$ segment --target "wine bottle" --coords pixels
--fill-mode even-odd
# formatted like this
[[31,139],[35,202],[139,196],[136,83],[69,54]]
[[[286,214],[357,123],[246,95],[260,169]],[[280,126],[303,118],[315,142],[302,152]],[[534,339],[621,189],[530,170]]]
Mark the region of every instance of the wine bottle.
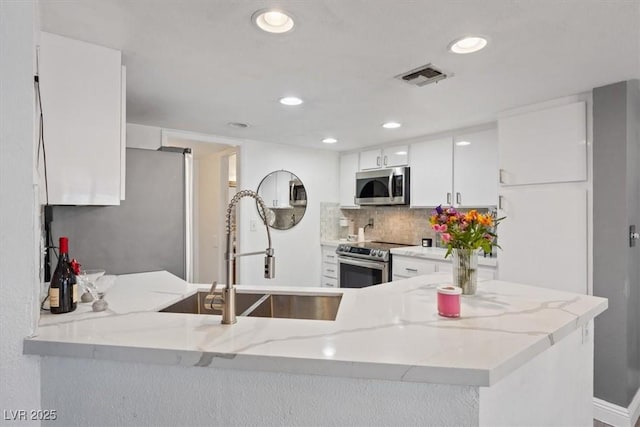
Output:
[[52,314],[60,314],[74,311],[77,306],[77,286],[75,276],[69,261],[68,246],[68,237],[60,237],[59,242],[59,253],[58,262],[50,283],[49,294],[50,309]]

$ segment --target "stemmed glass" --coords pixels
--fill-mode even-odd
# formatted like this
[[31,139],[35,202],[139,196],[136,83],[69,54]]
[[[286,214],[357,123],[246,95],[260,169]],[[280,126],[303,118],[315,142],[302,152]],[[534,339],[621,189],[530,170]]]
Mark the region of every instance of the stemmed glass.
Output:
[[[85,292],[89,293],[94,301],[92,306],[95,311],[103,311],[101,310],[97,310],[96,307],[99,308],[107,302],[103,302],[104,292],[99,292],[96,285],[96,281],[105,274],[105,270],[101,269],[89,269],[87,270],[81,270],[79,275],[80,281]],[[98,301],[102,301],[102,302],[98,303]],[[90,300],[86,302],[90,302]]]

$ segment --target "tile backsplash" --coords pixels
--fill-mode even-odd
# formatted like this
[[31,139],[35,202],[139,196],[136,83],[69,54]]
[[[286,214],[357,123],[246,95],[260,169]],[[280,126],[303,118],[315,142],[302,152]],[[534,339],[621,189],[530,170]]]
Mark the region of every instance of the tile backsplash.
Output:
[[[422,238],[432,238],[434,247],[442,245],[428,222],[433,209],[429,208],[413,208],[393,206],[378,206],[362,207],[358,209],[341,209],[337,203],[321,203],[321,212],[320,216],[321,226],[321,240],[335,240],[347,237],[347,233],[357,235],[359,227],[365,227],[373,218],[374,227],[366,227],[365,234],[365,240],[373,240],[412,245],[421,245]],[[346,219],[347,227],[340,226],[340,218]],[[477,209],[481,212],[487,212],[487,209]]]
[[[357,234],[359,227],[364,227],[368,224],[369,219],[373,219],[374,227],[366,227],[365,234],[365,239],[413,245],[420,245],[422,238],[435,238],[435,234],[432,230],[428,222],[432,209],[410,209],[406,207],[379,206],[373,207],[363,207],[359,209],[340,209],[339,205],[334,203],[321,203],[320,227],[322,240],[335,240],[339,238],[346,238],[347,234]],[[347,219],[349,226],[340,227],[340,217]]]

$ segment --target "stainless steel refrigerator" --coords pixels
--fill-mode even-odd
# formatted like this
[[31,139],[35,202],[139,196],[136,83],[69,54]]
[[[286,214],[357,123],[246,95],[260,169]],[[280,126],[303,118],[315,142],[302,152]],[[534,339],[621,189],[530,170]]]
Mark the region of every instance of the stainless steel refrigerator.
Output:
[[70,257],[78,259],[84,268],[104,268],[108,274],[122,274],[160,270],[166,270],[188,281],[192,281],[193,275],[192,243],[193,181],[193,161],[189,149],[164,147],[159,151],[128,148],[126,154],[126,199],[118,206],[54,206],[51,227],[54,242],[58,242],[58,236],[68,236],[70,240]]

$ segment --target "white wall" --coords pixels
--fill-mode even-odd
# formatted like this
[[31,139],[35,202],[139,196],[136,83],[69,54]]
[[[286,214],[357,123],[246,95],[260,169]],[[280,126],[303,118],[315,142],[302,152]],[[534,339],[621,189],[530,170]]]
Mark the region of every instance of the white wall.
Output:
[[[25,1],[14,2],[0,1],[0,140],[0,364],[0,409],[4,411],[40,409],[40,357],[22,355],[23,338],[33,333],[39,317],[39,244],[40,228],[35,171],[35,134],[33,77],[34,73],[34,56],[38,25],[36,12],[37,2]],[[19,425],[38,425],[41,423],[20,421]],[[6,422],[4,415],[0,423]]]
[[[239,180],[238,190],[249,189],[256,190],[263,177],[276,170],[284,169],[298,175],[307,190],[308,203],[306,212],[300,223],[288,230],[271,230],[276,260],[275,279],[269,280],[263,278],[263,256],[254,256],[239,259],[238,284],[266,284],[300,286],[319,286],[321,273],[320,230],[320,202],[338,202],[339,162],[337,152],[273,144],[253,142],[246,142],[240,147],[238,168]],[[258,251],[266,249],[266,234],[252,198],[246,198],[240,202],[239,228],[240,252]],[[256,231],[250,231],[251,220],[257,222]]]

